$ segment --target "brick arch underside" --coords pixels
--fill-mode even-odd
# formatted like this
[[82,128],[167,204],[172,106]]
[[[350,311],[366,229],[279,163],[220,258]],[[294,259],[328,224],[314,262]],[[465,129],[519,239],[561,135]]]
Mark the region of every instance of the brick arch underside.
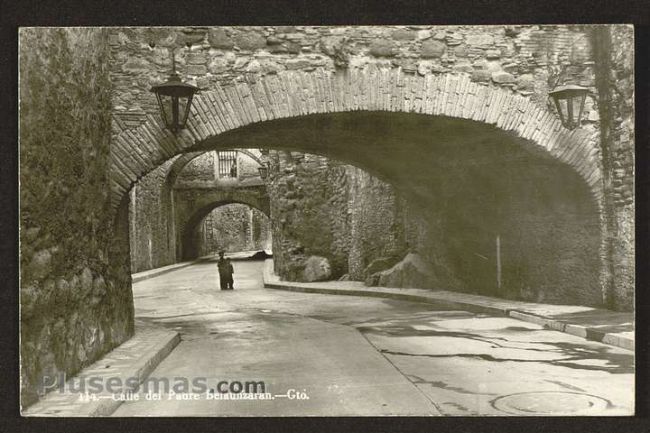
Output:
[[602,177],[598,157],[597,137],[593,133],[580,129],[570,131],[564,128],[555,114],[525,97],[508,90],[472,82],[467,75],[419,75],[403,74],[400,69],[369,68],[335,73],[318,69],[312,72],[286,71],[250,82],[240,82],[204,91],[196,97],[186,129],[175,135],[165,129],[158,116],[148,115],[146,121],[136,128],[122,131],[115,136],[111,148],[111,197],[113,209],[117,208],[121,198],[138,179],[165,161],[179,154],[196,151],[203,143],[220,135],[252,124],[278,119],[286,119],[322,113],[339,113],[357,111],[376,111],[413,113],[469,120],[486,124],[508,132],[533,144],[553,158],[573,168],[588,186],[600,209],[602,201]]
[[179,221],[181,248],[180,256],[184,259],[191,258],[195,258],[194,234],[198,225],[211,211],[217,208],[231,204],[243,204],[260,211],[268,218],[270,218],[270,207],[267,196],[266,200],[253,197],[249,197],[245,194],[220,194],[220,197],[213,197],[194,206],[187,219],[183,221]]

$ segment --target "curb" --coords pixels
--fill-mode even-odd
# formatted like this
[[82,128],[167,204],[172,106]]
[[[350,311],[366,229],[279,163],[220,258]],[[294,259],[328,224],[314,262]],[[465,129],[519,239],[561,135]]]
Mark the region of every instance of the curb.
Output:
[[565,321],[549,318],[518,310],[483,305],[467,302],[429,297],[372,290],[347,290],[298,286],[272,282],[268,282],[269,268],[265,265],[264,274],[264,288],[306,293],[328,294],[385,298],[397,300],[458,307],[475,312],[480,312],[504,315],[520,320],[540,325],[545,328],[577,336],[587,340],[599,342],[631,351],[635,351],[635,340],[627,337],[612,333],[608,333],[589,327],[569,323]]
[[199,259],[187,262],[183,262],[149,270],[136,273],[131,275],[132,283],[134,283],[156,277],[163,274],[187,267],[191,265],[208,260],[204,258],[199,258]]
[[608,333],[589,327],[569,323],[565,321],[539,316],[531,313],[514,310],[511,310],[508,315],[514,318],[532,323],[538,324],[547,328],[555,330],[583,338],[587,340],[599,342],[632,351],[635,351],[635,340],[619,335],[612,333]]
[[383,298],[396,300],[457,307],[462,307],[473,312],[478,312],[502,314],[507,314],[507,310],[499,308],[474,304],[465,302],[437,299],[422,296],[379,291],[359,290],[347,290],[305,287],[264,282],[264,288],[306,293],[323,294],[332,294],[346,296],[359,296]]
[[[142,365],[136,364],[137,371],[131,376],[139,378],[139,385],[128,391],[136,392],[139,386],[160,363],[175,347],[180,341],[180,334],[174,332],[174,335],[152,356],[145,360]],[[116,411],[123,402],[122,400],[115,401],[111,399],[104,399],[91,406],[87,411],[83,410],[76,416],[85,417],[104,417],[109,416]]]

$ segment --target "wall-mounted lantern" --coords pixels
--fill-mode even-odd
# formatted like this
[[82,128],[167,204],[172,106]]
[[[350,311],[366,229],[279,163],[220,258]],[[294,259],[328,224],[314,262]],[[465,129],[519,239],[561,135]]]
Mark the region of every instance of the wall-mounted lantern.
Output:
[[260,177],[262,180],[266,180],[268,178],[269,172],[269,165],[271,165],[267,162],[266,164],[261,165],[258,169]]
[[199,88],[186,83],[182,82],[179,76],[176,72],[175,65],[174,51],[172,50],[171,54],[172,58],[172,72],[167,81],[159,85],[152,86],[151,91],[155,93],[158,101],[161,114],[167,128],[174,132],[184,128],[187,121],[191,106],[193,97],[199,90]]
[[549,96],[553,99],[563,125],[569,129],[574,129],[580,125],[582,115],[588,90],[587,88],[575,85],[563,85],[555,88],[553,91],[549,92]]

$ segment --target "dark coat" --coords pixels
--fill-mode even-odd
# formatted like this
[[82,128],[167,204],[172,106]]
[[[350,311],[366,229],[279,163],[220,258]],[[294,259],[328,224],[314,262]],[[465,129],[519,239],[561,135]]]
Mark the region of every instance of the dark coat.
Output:
[[234,270],[230,260],[224,258],[218,260],[218,270],[220,275],[223,276],[232,276]]

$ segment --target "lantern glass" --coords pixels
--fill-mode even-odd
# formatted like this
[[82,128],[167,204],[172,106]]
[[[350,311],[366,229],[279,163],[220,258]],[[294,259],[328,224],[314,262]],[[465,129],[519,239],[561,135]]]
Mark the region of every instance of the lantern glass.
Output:
[[553,100],[563,125],[569,129],[573,129],[580,125],[582,114],[584,107],[588,89],[580,86],[569,85],[560,87],[549,93]]
[[168,81],[151,89],[156,95],[163,120],[167,128],[174,132],[184,128],[188,118],[194,94],[199,90],[197,87],[181,82],[180,78],[174,72]]
[[156,95],[161,113],[161,115],[166,127],[171,130],[174,124],[173,119],[172,98],[169,96],[159,95],[161,94],[156,94]]
[[259,174],[262,180],[266,180],[268,176],[269,170],[267,166],[263,165],[259,167],[258,168]]
[[181,127],[184,127],[186,125],[189,115],[190,110],[192,103],[193,98],[194,94],[190,94],[187,98],[179,98],[179,113],[182,114],[180,122]]

